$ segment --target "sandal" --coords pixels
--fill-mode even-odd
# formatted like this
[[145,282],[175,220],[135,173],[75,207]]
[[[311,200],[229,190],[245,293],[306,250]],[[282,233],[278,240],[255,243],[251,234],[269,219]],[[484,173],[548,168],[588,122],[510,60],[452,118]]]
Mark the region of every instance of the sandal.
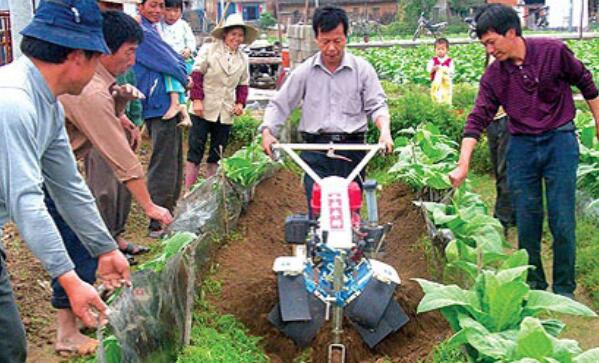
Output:
[[119,248],[122,253],[134,256],[137,255],[146,253],[150,251],[151,250],[147,247],[140,245],[136,245],[132,243],[128,242],[127,243],[127,247],[123,249]]

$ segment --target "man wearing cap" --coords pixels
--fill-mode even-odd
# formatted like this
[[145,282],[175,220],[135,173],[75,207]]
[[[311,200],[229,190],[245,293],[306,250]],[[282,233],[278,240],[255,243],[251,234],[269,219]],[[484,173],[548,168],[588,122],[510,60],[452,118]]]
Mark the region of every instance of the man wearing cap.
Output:
[[[166,225],[172,223],[172,217],[169,211],[157,205],[151,200],[144,178],[144,170],[129,141],[131,129],[136,127],[127,119],[123,118],[125,104],[114,100],[112,94],[115,88],[115,77],[123,73],[135,64],[135,52],[138,45],[143,39],[143,33],[138,23],[130,16],[122,12],[111,10],[103,12],[104,36],[112,55],[102,55],[93,78],[80,95],[61,95],[58,100],[64,105],[67,130],[72,148],[77,159],[85,160],[86,178],[106,225],[115,239],[124,229],[130,209],[132,195],[147,215]],[[57,322],[57,341],[54,349],[61,352],[81,351],[84,344],[77,344],[87,340],[79,332],[67,298],[59,284],[53,281],[52,306],[58,309]],[[53,206],[48,206],[62,235],[68,251],[76,266],[76,270],[81,278],[90,283],[94,283],[96,261],[86,252],[78,238],[64,222]],[[92,349],[96,341],[86,345]]]
[[[41,262],[52,278],[56,278],[65,290],[74,313],[88,326],[95,326],[100,319],[93,314],[95,309],[104,317],[108,309],[91,285],[82,281],[76,274],[59,233],[44,204],[43,183],[67,223],[75,232],[91,255],[98,258],[98,275],[108,289],[129,281],[129,268],[125,257],[118,251],[117,246],[101,219],[93,198],[78,171],[68,140],[64,124],[64,112],[56,97],[63,94],[80,94],[93,75],[101,53],[110,53],[102,35],[102,18],[94,0],[47,0],[41,2],[32,21],[22,32],[21,51],[25,56],[0,69],[0,225],[13,221],[30,250]],[[0,362],[24,362],[26,357],[25,331],[19,316],[4,262],[5,255],[0,245]]]
[[[299,130],[302,134],[304,141],[311,143],[364,143],[369,117],[380,131],[379,142],[385,144],[389,153],[393,146],[389,125],[389,113],[384,92],[373,67],[368,62],[345,51],[349,23],[347,15],[343,9],[332,6],[316,8],[313,18],[312,25],[320,52],[309,58],[291,73],[281,89],[266,107],[263,123],[260,128],[263,138],[263,147],[266,153],[271,155],[271,145],[277,141],[274,136],[285,122],[290,113],[303,101]],[[333,175],[347,177],[366,154],[362,151],[338,152],[343,158],[329,158],[324,153],[314,152],[304,152],[301,157],[322,177]],[[311,195],[313,180],[306,175],[304,181],[307,198]]]
[[[183,167],[182,134],[181,128],[177,127],[178,118],[162,119],[170,105],[170,97],[166,90],[163,75],[169,75],[185,86],[189,82],[183,58],[161,39],[157,29],[164,11],[164,0],[143,0],[138,9],[141,16],[141,23],[144,33],[144,41],[138,46],[136,63],[134,70],[137,77],[139,89],[146,95],[146,99],[142,101],[144,121],[151,138],[152,148],[152,153],[148,168],[148,186],[152,199],[158,204],[172,211],[180,194],[183,180]],[[150,237],[160,237],[163,231],[159,222],[155,219],[151,219],[149,229]]]

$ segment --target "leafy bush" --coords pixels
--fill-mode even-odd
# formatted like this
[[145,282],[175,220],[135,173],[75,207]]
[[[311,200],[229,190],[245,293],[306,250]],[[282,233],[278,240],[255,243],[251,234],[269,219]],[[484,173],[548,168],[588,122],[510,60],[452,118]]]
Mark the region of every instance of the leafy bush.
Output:
[[261,138],[257,138],[254,142],[240,149],[236,153],[229,157],[221,160],[221,164],[224,169],[226,177],[232,181],[242,186],[247,187],[253,185],[264,173],[268,165],[272,162],[270,158],[264,154],[261,144]]
[[464,116],[463,111],[452,109],[450,106],[437,104],[431,100],[428,90],[420,87],[420,91],[407,91],[399,98],[389,102],[391,117],[391,127],[392,135],[396,136],[399,131],[410,127],[415,128],[422,123],[428,123],[437,127],[441,132],[452,140],[457,142],[461,140],[464,124]]
[[162,253],[151,260],[144,263],[139,266],[140,269],[151,269],[159,273],[163,269],[170,258],[180,252],[197,238],[195,234],[188,232],[178,232],[173,235],[165,239],[161,243]]
[[260,14],[259,23],[260,28],[265,29],[269,27],[273,26],[276,24],[276,20],[273,15],[269,12],[268,11],[264,11]]
[[257,129],[261,122],[258,120],[247,114],[243,114],[243,115],[235,118],[233,124],[231,128],[230,139],[230,144],[239,146],[240,147],[247,144],[251,143],[254,139],[257,133]]
[[451,188],[451,184],[448,177],[448,173],[455,167],[455,163],[457,159],[456,143],[440,133],[436,127],[430,124],[419,126],[416,130],[412,129],[402,130],[399,134],[411,136],[411,138],[401,136],[395,139],[395,152],[399,155],[397,163],[389,169],[389,173],[391,174],[416,190],[420,190],[426,186],[434,189],[443,190]]
[[578,187],[586,191],[594,198],[599,199],[599,144],[596,139],[596,128],[595,123],[590,112],[577,112],[576,124],[579,131],[580,141],[580,154],[579,167],[577,173],[577,183]]

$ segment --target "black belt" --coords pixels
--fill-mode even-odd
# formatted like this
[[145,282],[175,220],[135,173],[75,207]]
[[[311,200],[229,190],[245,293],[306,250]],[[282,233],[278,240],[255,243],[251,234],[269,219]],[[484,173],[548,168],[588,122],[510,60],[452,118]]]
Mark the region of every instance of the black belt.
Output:
[[366,132],[354,133],[331,133],[313,134],[302,132],[301,134],[304,142],[309,143],[327,143],[331,142],[336,143],[366,143]]

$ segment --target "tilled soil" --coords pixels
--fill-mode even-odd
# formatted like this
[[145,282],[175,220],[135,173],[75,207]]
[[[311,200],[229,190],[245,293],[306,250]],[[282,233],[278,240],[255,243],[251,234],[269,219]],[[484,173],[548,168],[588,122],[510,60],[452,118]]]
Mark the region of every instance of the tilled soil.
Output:
[[[215,262],[218,268],[214,278],[223,283],[220,295],[208,297],[221,313],[232,314],[245,324],[252,335],[263,337],[262,345],[273,362],[291,362],[303,352],[267,321],[267,315],[277,301],[276,278],[271,268],[274,259],[279,256],[290,255],[290,247],[283,244],[283,224],[286,215],[305,211],[306,203],[299,176],[283,170],[257,187],[254,199],[240,220],[236,236],[218,252]],[[410,322],[396,333],[388,337],[372,350],[363,343],[358,333],[349,326],[348,322],[344,323],[345,335],[344,340],[347,350],[347,362],[374,362],[385,356],[395,362],[415,362],[427,356],[438,343],[448,336],[449,329],[445,321],[438,313],[416,314],[416,308],[423,294],[419,286],[409,279],[416,277],[429,278],[427,263],[419,241],[424,232],[424,222],[419,211],[412,203],[414,196],[406,186],[393,185],[385,188],[379,201],[380,221],[393,223],[394,227],[386,240],[386,254],[383,261],[395,267],[403,282],[396,292],[396,299],[410,317]],[[330,326],[326,323],[312,344],[311,357],[313,363],[326,362],[327,347],[330,342]]]

